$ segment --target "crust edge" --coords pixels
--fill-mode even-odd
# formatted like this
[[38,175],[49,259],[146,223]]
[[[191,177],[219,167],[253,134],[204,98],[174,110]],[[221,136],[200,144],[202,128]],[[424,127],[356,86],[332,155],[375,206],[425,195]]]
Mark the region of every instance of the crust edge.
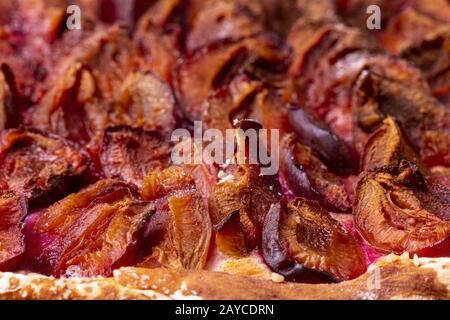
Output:
[[91,300],[98,299],[177,299],[212,299],[216,300],[227,299],[241,300],[254,299],[376,299],[450,299],[450,258],[421,258],[409,259],[402,256],[389,255],[372,265],[365,274],[356,279],[335,284],[307,284],[280,282],[278,277],[273,280],[261,279],[261,275],[254,277],[219,272],[164,269],[165,268],[150,269],[127,267],[115,270],[113,276],[108,278],[66,278],[58,279],[41,275],[5,272],[0,274],[0,299],[50,299],[54,300],[81,299]]

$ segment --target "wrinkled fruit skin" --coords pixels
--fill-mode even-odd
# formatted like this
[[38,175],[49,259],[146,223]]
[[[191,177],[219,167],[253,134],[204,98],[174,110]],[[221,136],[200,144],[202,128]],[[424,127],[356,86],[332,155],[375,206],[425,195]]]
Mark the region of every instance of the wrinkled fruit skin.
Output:
[[187,40],[187,46],[189,51],[204,47],[212,43],[225,40],[231,40],[235,41],[243,38],[253,36],[265,30],[265,16],[264,5],[261,1],[253,0],[248,1],[236,0],[231,1],[219,2],[207,2],[200,7],[192,22],[191,31]]
[[329,167],[338,173],[347,173],[351,172],[351,164],[348,151],[346,147],[334,133],[324,124],[302,109],[298,109],[296,110],[291,110],[289,114],[290,123],[299,141],[313,148],[319,155],[323,161],[327,163]]
[[255,97],[261,89],[261,82],[255,80],[244,74],[238,76],[227,86],[221,87],[209,95],[202,104],[203,114],[202,120],[205,122],[206,127],[224,131],[226,129],[232,128],[234,119],[242,120],[244,118],[252,112]]
[[121,110],[122,122],[135,127],[142,127],[147,130],[158,130],[162,132],[170,134],[174,129],[176,124],[175,113],[175,99],[171,89],[167,83],[150,72],[144,73],[133,73],[129,74],[122,85],[118,102]]
[[145,223],[154,211],[154,205],[138,200],[136,191],[128,184],[115,180],[103,180],[65,198],[46,209],[38,216],[27,236],[29,246],[33,248],[27,256],[26,264],[36,271],[57,276],[106,276],[111,275],[113,269],[136,262],[136,254]]
[[102,146],[100,152],[100,162],[106,177],[121,179],[138,186],[142,186],[142,181],[147,174],[156,168],[166,168],[170,163],[171,143],[158,131],[147,131],[142,128],[134,128],[126,126],[118,126],[116,127],[110,127],[105,130]]
[[420,157],[404,137],[400,127],[392,117],[387,117],[382,124],[369,138],[365,146],[361,162],[361,170],[365,171],[379,167],[398,164],[403,160],[407,160],[418,165],[422,172],[427,172],[428,169]]
[[69,142],[57,136],[32,129],[10,129],[2,132],[0,138],[0,177],[1,183],[4,188],[23,194],[27,199],[31,207],[38,207],[47,205],[60,198],[70,191],[77,185],[77,181],[85,171],[89,162],[88,157],[78,150]]
[[354,237],[350,234],[316,202],[300,198],[296,198],[292,202],[273,205],[265,220],[263,230],[263,254],[266,262],[274,271],[283,275],[289,280],[304,282],[342,281],[354,278],[365,272],[366,264],[360,248]]
[[310,148],[297,142],[292,135],[288,135],[281,141],[280,169],[289,189],[296,195],[320,202],[323,207],[331,211],[338,212],[346,212],[350,210],[351,206],[342,179],[338,176],[329,171],[328,167],[320,160],[314,151]]
[[247,71],[252,72],[256,65],[267,67],[263,69],[275,70],[284,67],[289,53],[287,49],[281,45],[279,39],[267,34],[264,34],[253,37],[243,39],[235,43],[219,42],[190,54],[176,67],[175,72],[176,75],[174,84],[178,98],[187,118],[191,120],[197,120],[202,118],[202,104],[211,92],[229,84],[233,79]]
[[[240,238],[239,243],[245,243],[245,248],[241,248],[236,251],[234,255],[239,255],[243,252],[249,252],[255,248],[261,247],[261,231],[265,216],[269,210],[271,205],[279,201],[279,187],[272,176],[262,176],[259,174],[260,170],[256,165],[236,165],[231,167],[227,173],[233,178],[228,181],[221,181],[214,187],[208,201],[212,222],[220,238],[219,244],[223,244],[224,250],[229,252],[234,238]],[[232,218],[231,215],[238,215],[239,217]]]
[[406,251],[412,253],[433,247],[446,240],[450,234],[450,214],[449,210],[450,194],[449,190],[443,186],[433,184],[425,180],[415,165],[403,161],[400,165],[385,166],[366,172],[358,183],[354,208],[355,222],[357,229],[367,242],[379,251],[399,253]]
[[196,188],[195,179],[187,170],[176,166],[172,166],[164,170],[156,169],[145,177],[142,189],[142,198],[153,201],[156,207],[156,212],[149,220],[145,229],[145,260],[142,264],[148,267],[157,265],[174,268],[203,269],[205,265],[209,250],[212,230],[211,221],[204,197]]
[[36,104],[31,110],[31,123],[34,127],[54,133],[83,146],[87,144],[100,135],[107,126],[112,125],[129,124],[123,122],[125,116],[116,105],[119,101],[116,101],[124,80],[133,69],[136,63],[131,41],[128,37],[126,29],[120,23],[111,26],[96,28],[94,32],[80,41],[78,45],[58,59],[42,86],[44,92],[40,95]]
[[428,166],[441,165],[448,166],[450,162],[449,154],[450,146],[450,118],[448,109],[436,99],[427,92],[427,88],[415,83],[407,83],[386,77],[377,73],[369,71],[363,71],[355,86],[355,94],[352,103],[353,107],[354,137],[356,147],[361,153],[370,135],[382,125],[384,119],[389,115],[394,118],[405,133],[406,137],[418,151],[419,155]]
[[[178,18],[176,11],[183,7],[183,3],[177,0],[171,0],[167,1],[157,1],[150,9],[143,13],[142,17],[137,22],[136,29],[133,36],[133,42],[138,49],[136,53],[138,54],[140,62],[140,67],[145,70],[150,70],[164,80],[171,84],[172,83],[173,67],[181,56],[180,47],[183,34],[180,26],[172,22]],[[139,1],[148,7],[147,1]]]
[[2,192],[0,196],[0,271],[6,271],[13,270],[21,261],[25,252],[25,245],[24,236],[22,232],[22,220],[27,213],[27,207],[25,198],[17,193],[12,191]]

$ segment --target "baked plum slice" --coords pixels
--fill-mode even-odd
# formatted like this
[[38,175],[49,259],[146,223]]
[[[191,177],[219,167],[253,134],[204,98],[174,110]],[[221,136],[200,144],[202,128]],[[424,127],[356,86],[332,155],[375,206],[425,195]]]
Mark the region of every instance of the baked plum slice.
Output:
[[[135,56],[132,52],[132,44],[124,27],[117,24],[109,27],[99,27],[90,35],[81,41],[69,52],[58,59],[41,88],[42,93],[37,96],[37,102],[31,111],[31,122],[34,127],[52,132],[81,145],[86,145],[95,135],[101,135],[107,126],[113,124],[122,124],[116,122],[121,115],[114,114],[120,109],[114,107],[113,102],[117,98],[124,80],[133,69],[135,65]],[[63,47],[62,52],[68,49]]]
[[190,54],[176,66],[175,71],[174,85],[176,89],[177,98],[184,109],[186,116],[191,120],[197,120],[202,118],[202,104],[211,92],[229,84],[236,76],[241,74],[246,71],[253,71],[257,69],[277,71],[285,67],[289,53],[286,47],[281,46],[279,39],[269,35],[265,34],[252,38],[247,38],[235,43],[222,42],[214,44]]
[[429,83],[434,95],[437,96],[444,96],[450,94],[450,59],[448,58],[450,54],[449,48],[450,38],[450,32],[448,28],[443,28],[442,32],[436,32],[424,38],[424,39],[421,43],[412,45],[402,51],[401,56],[412,63],[421,70]]
[[99,91],[93,74],[88,68],[80,63],[75,63],[62,75],[56,80],[34,108],[31,114],[31,121],[33,126],[39,129],[49,131],[59,135],[80,145],[87,144],[94,135],[99,135],[110,121],[110,105],[104,101],[100,101],[100,96],[95,93]]
[[331,130],[327,125],[318,119],[312,114],[303,109],[299,108],[300,109],[294,109],[289,112],[289,119],[291,126],[299,141],[304,144],[314,149],[323,161],[334,171],[338,173],[345,174],[351,172],[352,168],[349,151],[345,145]]
[[289,117],[290,106],[289,102],[291,101],[293,95],[295,95],[295,90],[289,79],[284,83],[274,83],[271,86],[267,85],[256,95],[254,105],[252,112],[249,116],[249,118],[256,119],[262,124],[265,129],[278,129],[281,136],[287,133],[292,132],[292,128]]
[[25,245],[24,236],[22,232],[22,221],[27,213],[26,199],[18,193],[11,191],[7,191],[0,194],[0,271],[5,271],[14,269],[22,260],[25,249]]
[[221,87],[210,94],[208,96],[202,104],[203,114],[202,120],[204,121],[207,128],[222,130],[230,129],[233,128],[233,121],[236,119],[240,120],[246,117],[251,111],[255,97],[260,90],[262,86],[261,82],[253,79],[244,74],[242,74],[233,79],[228,86]]
[[[295,26],[291,30],[288,40],[294,51],[293,62],[290,66],[289,73],[295,77],[298,88],[297,92],[301,105],[311,110],[333,130],[347,145],[353,153],[352,116],[352,93],[355,82],[365,68],[372,70],[396,80],[410,83],[418,82],[426,88],[427,85],[422,76],[421,72],[405,61],[381,52],[374,41],[358,30],[344,25],[333,16],[334,9],[327,11],[332,14],[328,21],[323,21],[323,15],[318,18],[322,23],[308,19],[299,19]],[[316,15],[321,10],[314,10]],[[301,4],[304,10],[305,5]]]
[[142,181],[147,174],[157,167],[166,168],[170,163],[171,143],[158,131],[146,131],[142,127],[136,128],[125,126],[108,127],[104,133],[103,142],[100,151],[100,163],[107,178],[118,178],[134,184],[138,186],[142,186]]
[[146,256],[140,265],[147,266],[162,266],[174,268],[202,269],[205,265],[209,250],[212,229],[206,201],[200,192],[196,188],[195,180],[188,170],[176,166],[172,166],[164,170],[156,169],[145,177],[142,189],[142,197],[147,200],[154,201],[157,210],[146,225],[145,234]]
[[188,173],[188,171],[178,166],[171,166],[165,169],[157,168],[145,176],[141,190],[141,195],[143,199],[150,201],[166,200],[169,196],[191,190],[195,188],[195,181],[192,175]]
[[139,59],[139,70],[150,70],[161,78],[170,83],[172,82],[173,67],[181,56],[181,37],[183,34],[180,26],[177,22],[173,23],[178,17],[178,7],[183,5],[179,0],[173,0],[165,1],[158,1],[148,10],[144,13],[137,23],[133,36],[133,41],[137,49],[136,53]]
[[201,142],[193,137],[188,138],[184,137],[181,141],[177,142],[172,150],[172,154],[171,157],[174,163],[179,164],[195,181],[195,188],[201,193],[204,198],[208,198],[213,186],[217,183],[218,179],[217,175],[218,173],[218,169],[214,163],[208,163],[207,158],[197,159],[193,158],[199,151],[200,142],[203,148],[207,147],[209,143],[206,141]]
[[27,257],[27,265],[31,265],[33,270],[57,276],[83,276],[90,277],[111,275],[113,269],[121,266],[134,264],[145,223],[154,211],[154,206],[150,203],[139,200],[137,190],[124,182],[106,179],[89,186],[79,192],[70,195],[46,209],[38,217],[27,237],[28,245],[32,248]]
[[[318,23],[310,19],[298,19],[290,31],[287,41],[293,50],[293,61],[289,69],[289,74],[293,76],[297,82],[299,102],[304,106],[314,111],[317,116],[333,129],[336,134],[351,147],[352,141],[351,123],[347,120],[352,117],[349,105],[351,90],[354,80],[368,61],[370,56],[370,52],[374,51],[374,46],[365,35],[336,21],[333,15],[334,9],[325,10],[332,17],[327,21],[322,20],[325,13],[316,18],[324,23]],[[318,16],[322,2],[315,9],[313,4],[309,10],[310,5],[305,2],[302,6],[302,10],[312,11],[311,16]]]
[[44,206],[61,197],[66,193],[74,189],[79,179],[86,169],[89,161],[86,155],[79,151],[69,142],[55,135],[46,133],[33,129],[22,128],[5,130],[0,135],[0,177],[2,188],[12,190],[25,196],[31,207]]
[[244,1],[240,0],[234,0],[230,1],[207,1],[193,8],[197,10],[192,14],[190,30],[187,39],[187,48],[191,51],[208,45],[212,43],[225,40],[234,41],[255,35],[264,31],[266,22],[266,16],[263,3],[257,0]]
[[447,241],[450,234],[450,192],[446,187],[432,183],[426,180],[416,165],[403,160],[400,164],[381,167],[366,172],[362,177],[357,185],[355,202],[354,206],[355,224],[358,231],[367,242],[376,249],[383,252],[393,252],[399,254],[406,251],[413,253],[428,249]]
[[175,99],[169,85],[154,74],[150,72],[133,72],[128,75],[120,89],[120,94],[118,100],[119,114],[121,123],[130,125],[134,127],[142,127],[147,130],[158,130],[170,134],[176,125],[175,114]]
[[316,202],[302,198],[298,198],[288,203],[283,201],[272,206],[265,220],[263,230],[263,252],[264,260],[272,270],[283,275],[288,280],[302,282],[318,282],[341,281],[354,278],[364,273],[366,268],[366,264],[360,247],[355,238],[347,230]]
[[361,158],[361,170],[364,171],[388,165],[394,165],[398,164],[403,160],[407,160],[419,166],[422,172],[428,172],[428,169],[420,157],[406,139],[401,129],[393,117],[389,116],[383,120],[382,124],[373,134],[369,136],[368,140],[364,148],[363,155]]
[[[81,65],[91,72],[96,91],[93,95],[108,100],[114,98],[117,93],[119,88],[128,74],[133,71],[136,64],[133,45],[129,37],[127,28],[122,24],[115,24],[110,26],[98,26],[88,33],[88,36],[79,39],[77,44],[73,46],[73,38],[69,39],[62,43],[62,47],[58,47],[51,71],[45,80],[44,86],[45,96],[42,97],[46,102],[40,101],[40,105],[44,104],[57,102],[52,100],[51,96],[57,98],[58,94],[53,88],[58,87],[64,82],[65,76],[71,68],[78,64]],[[68,32],[68,38],[74,37],[74,33]],[[88,23],[84,24],[88,28]]]
[[221,130],[232,128],[235,121],[251,118],[262,124],[265,129],[280,129],[280,135],[291,131],[288,115],[289,109],[289,104],[284,100],[290,100],[284,96],[289,96],[291,87],[283,83],[278,83],[271,85],[247,74],[240,74],[233,79],[229,84],[218,89],[208,96],[202,105],[203,109],[203,120],[207,127]]
[[[217,232],[217,237],[216,241],[220,250],[229,254],[237,256],[247,253],[256,248],[261,248],[261,232],[264,219],[271,205],[279,201],[280,196],[278,184],[274,176],[270,176],[260,175],[260,168],[256,165],[231,165],[226,170],[221,172],[222,179],[214,186],[208,201],[211,218],[214,227]],[[236,249],[236,243],[244,244],[246,246]]]
[[32,124],[38,128],[56,133],[81,145],[89,143],[92,139],[102,135],[104,130],[109,126],[120,125],[129,125],[135,127],[142,127],[148,130],[157,130],[169,134],[176,127],[175,108],[175,99],[171,89],[168,84],[150,72],[131,72],[124,80],[111,99],[107,99],[100,94],[97,80],[93,71],[79,63],[75,63],[44,96],[36,107],[32,114]]
[[430,166],[439,165],[449,166],[450,162],[450,114],[447,108],[431,95],[428,88],[412,82],[400,81],[366,69],[358,79],[355,86],[355,92],[352,101],[354,139],[357,150],[361,152],[367,142],[369,135],[380,127],[384,119],[389,115],[394,118],[405,133],[407,140],[418,150],[419,154],[426,164]]
[[330,171],[326,165],[321,161],[316,153],[310,148],[296,141],[295,137],[291,134],[285,136],[281,142],[280,161],[280,165],[281,173],[291,191],[296,195],[320,202],[323,207],[331,211],[338,212],[346,212],[350,210],[351,206],[342,179]]
[[[401,57],[409,62],[422,72],[429,84],[435,96],[443,95],[449,92],[449,47],[450,35],[448,27],[450,12],[450,7],[447,1],[436,1],[432,4],[425,1],[417,1],[410,3],[406,1],[393,1],[393,6],[387,2],[379,1],[378,3],[381,7],[381,11],[387,13],[383,19],[385,24],[382,30],[376,36],[379,45],[390,53]],[[359,16],[360,22],[365,28],[366,20],[365,8],[372,2],[367,1],[365,5],[362,2],[359,14],[352,14],[353,17]],[[414,33],[407,32],[414,29]]]

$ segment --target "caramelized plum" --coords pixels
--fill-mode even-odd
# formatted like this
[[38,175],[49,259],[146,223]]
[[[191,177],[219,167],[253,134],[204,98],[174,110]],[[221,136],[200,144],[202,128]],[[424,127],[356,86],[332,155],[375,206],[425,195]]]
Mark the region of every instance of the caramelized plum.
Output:
[[370,133],[374,132],[382,123],[383,119],[388,115],[392,116],[399,124],[404,131],[408,140],[418,149],[420,155],[428,165],[449,165],[450,136],[449,131],[450,125],[449,121],[450,117],[449,111],[424,88],[418,86],[414,83],[407,83],[395,80],[370,71],[364,71],[357,81],[355,95],[353,100],[354,130],[355,143],[358,150],[362,151]]
[[273,205],[266,217],[263,229],[263,251],[264,259],[271,269],[283,275],[289,280],[304,282],[321,282],[333,280],[340,281],[354,278],[365,272],[366,265],[360,248],[355,238],[349,233],[316,202],[299,198],[291,202]]
[[171,133],[175,127],[175,100],[170,87],[163,81],[151,73],[131,73],[125,80],[121,90],[121,94],[119,100],[119,104],[121,108],[121,113],[126,118],[126,123],[134,127],[138,127],[142,126],[145,130],[159,130],[164,132]]
[[156,169],[145,178],[142,190],[142,198],[155,201],[157,212],[150,220],[145,233],[147,250],[152,252],[146,259],[146,265],[161,265],[174,268],[201,269],[205,266],[211,235],[211,222],[204,198],[195,188],[195,180],[186,170],[180,167],[173,166],[164,170]]
[[252,112],[249,117],[257,120],[262,124],[265,129],[276,129],[280,130],[280,134],[281,136],[292,131],[292,127],[289,120],[289,110],[290,106],[289,103],[292,99],[294,89],[290,87],[291,83],[285,84],[286,83],[278,84],[278,83],[273,86],[266,86],[256,95]]
[[243,227],[240,221],[240,211],[236,211],[215,226],[216,235],[215,242],[219,250],[229,256],[236,257],[243,257],[248,253],[245,242],[245,236]]
[[116,25],[105,29],[101,28],[82,41],[67,55],[59,59],[52,72],[46,79],[43,90],[44,94],[38,97],[38,101],[32,111],[31,120],[34,127],[56,133],[80,144],[87,144],[93,136],[101,134],[108,124],[118,124],[113,121],[122,115],[114,115],[114,110],[112,103],[117,97],[124,78],[135,65],[134,57],[131,53],[131,43],[127,37],[124,29]]
[[[378,42],[384,49],[413,63],[421,71],[428,82],[435,96],[444,96],[450,92],[449,73],[450,62],[449,57],[449,53],[450,29],[448,28],[450,9],[450,5],[445,0],[436,1],[431,5],[424,1],[417,1],[398,11],[392,11],[392,16],[385,18],[385,25],[377,35]],[[415,29],[415,32],[408,32]]]
[[419,166],[422,172],[428,172],[428,168],[423,163],[419,156],[404,137],[400,128],[392,117],[388,116],[383,122],[380,128],[373,133],[369,138],[364,148],[363,156],[361,160],[361,167],[362,171],[366,171],[378,167],[389,165],[394,165],[398,164],[403,160],[407,160]]
[[239,75],[226,87],[222,87],[209,95],[202,105],[203,111],[203,120],[208,128],[223,130],[232,128],[234,119],[243,119],[251,112],[251,108],[255,97],[260,90],[262,85],[260,81],[253,80],[245,75]]
[[450,213],[449,209],[450,191],[445,187],[432,184],[426,181],[416,166],[403,160],[400,165],[384,166],[366,172],[358,183],[354,208],[355,222],[357,230],[375,249],[385,252],[401,253],[407,251],[412,253],[435,246],[447,239],[450,234]]
[[147,130],[160,130],[166,132],[171,132],[175,126],[175,101],[169,86],[150,73],[132,73],[126,78],[114,100],[109,102],[103,99],[96,93],[98,89],[93,73],[80,64],[76,64],[43,98],[32,115],[33,124],[39,128],[51,131],[78,143],[85,144],[95,137],[101,136],[105,128],[110,125],[125,125],[142,126]]
[[[192,192],[187,194],[168,197],[168,202],[171,215],[171,221],[169,229],[171,236],[166,239],[171,242],[170,246],[174,246],[175,252],[180,266],[190,269],[202,269],[205,265],[208,252],[211,234],[211,224],[207,210],[202,197],[198,192]],[[171,254],[166,249],[165,254]]]
[[243,60],[246,51],[237,45],[233,45],[222,50],[216,50],[208,54],[197,54],[177,66],[176,71],[175,86],[176,84],[178,98],[188,117],[192,120],[197,120],[201,119],[202,108],[202,104],[210,93],[211,91],[216,89],[213,84],[215,78],[222,73],[231,71],[226,69],[234,65],[239,65],[238,61]]
[[183,5],[183,1],[179,0],[157,0],[149,10],[147,10],[146,15],[153,24],[160,27],[167,27],[167,25],[173,23],[177,23],[182,17],[179,16],[180,11],[184,9]]
[[[373,41],[364,33],[339,23],[331,9],[326,13],[321,13],[312,19],[308,15],[300,19],[292,29],[288,38],[288,43],[292,46],[294,53],[293,62],[290,66],[289,72],[294,78],[297,84],[298,103],[314,113],[321,120],[325,122],[345,144],[353,154],[352,115],[352,92],[355,82],[364,68],[368,68],[398,81],[413,83],[420,83],[421,87],[426,88],[426,84],[420,72],[404,61],[382,53]],[[307,7],[307,12],[316,6],[302,0],[302,8]],[[320,1],[318,7],[324,2],[330,4],[326,1]],[[326,16],[331,12],[331,17]]]
[[40,215],[33,228],[33,233],[53,239],[50,243],[40,249],[37,256],[31,258],[34,263],[35,268],[42,269],[56,276],[107,276],[111,274],[113,269],[134,262],[136,247],[140,245],[139,240],[139,234],[149,217],[154,211],[153,205],[138,200],[136,196],[136,190],[125,183],[114,180],[102,180],[76,193],[69,196],[51,206]]
[[[396,0],[392,1],[376,0],[343,0],[337,2],[337,7],[341,14],[351,23],[356,25],[360,28],[366,28],[367,16],[366,10],[369,5],[375,5],[379,6],[383,14],[383,28],[375,34],[381,46],[388,51],[394,54],[399,54],[405,48],[412,44],[419,42],[438,30],[442,30],[446,23],[450,22],[450,7],[447,0],[437,0],[432,3],[428,1],[420,1]],[[415,29],[414,33],[408,32]]]
[[75,148],[72,144],[55,135],[43,133],[33,129],[12,129],[1,132],[0,140],[0,179],[4,188],[15,191],[26,197],[31,206],[44,206],[61,197],[68,191],[73,190],[79,178],[87,168],[88,160],[86,156]]
[[221,1],[209,0],[200,5],[191,18],[192,23],[187,40],[187,48],[191,51],[208,45],[212,43],[227,40],[234,41],[255,35],[264,31],[265,27],[265,15],[263,3],[259,0],[241,1],[243,0]]
[[328,166],[338,173],[348,173],[351,168],[349,153],[346,147],[334,133],[323,123],[319,119],[315,119],[313,115],[309,114],[303,109],[290,110],[289,117],[290,123],[299,141],[314,149],[320,156],[322,160],[326,162]]
[[435,32],[424,38],[424,40],[419,44],[410,46],[402,52],[401,57],[409,61],[410,61],[422,71],[429,84],[435,96],[444,96],[450,94],[450,58],[450,28],[445,28],[440,32]]
[[[385,20],[385,29],[377,35],[377,39],[381,47],[393,54],[399,55],[404,50],[412,45],[420,43],[422,38],[424,39],[431,34],[436,32],[442,25],[441,22],[437,22],[431,17],[419,12],[412,7],[409,7],[394,15]],[[415,29],[414,35],[407,31],[412,29]]]
[[280,167],[288,186],[295,194],[295,195],[318,201],[326,208],[331,211],[344,212],[349,211],[351,206],[341,178],[330,172],[328,169],[310,148],[306,146],[296,142],[293,135],[288,135],[281,141],[281,152]]
[[[297,1],[286,1],[266,0],[262,0],[266,11],[268,28],[284,36],[288,34],[292,26],[295,22],[300,14]],[[323,14],[324,10],[320,13]]]
[[262,35],[254,38],[248,38],[234,44],[222,43],[212,45],[187,56],[176,68],[176,76],[175,83],[177,90],[177,94],[181,104],[190,120],[194,120],[201,119],[202,105],[209,93],[225,85],[229,84],[236,75],[242,74],[244,70],[249,70],[251,66],[256,66],[276,70],[284,67],[288,56],[287,48],[280,46],[278,39],[274,39],[267,35]]
[[[105,27],[101,26],[97,28],[68,52],[57,60],[56,64],[49,75],[45,80],[46,89],[58,86],[58,82],[64,82],[65,74],[78,63],[84,66],[92,75],[96,88],[96,93],[102,98],[109,100],[115,97],[125,77],[136,65],[135,57],[131,41],[128,37],[127,30],[120,24]],[[68,36],[72,36],[72,30]]]
[[279,129],[282,135],[283,134],[291,131],[288,115],[289,105],[286,101],[290,98],[290,89],[287,85],[281,84],[281,88],[270,85],[246,74],[242,74],[237,76],[230,82],[228,86],[220,88],[213,93],[209,95],[203,105],[203,120],[208,128],[223,130],[231,128],[236,120],[243,120],[247,118],[254,119],[261,123],[265,129]]
[[213,186],[217,183],[218,179],[217,175],[219,170],[213,165],[209,165],[203,162],[200,164],[187,164],[182,167],[191,174],[195,182],[196,189],[202,194],[203,198],[207,199],[211,193]]
[[[7,39],[0,39],[0,48],[1,60],[0,64],[9,66],[14,76],[17,91],[23,98],[28,100],[32,93],[35,86],[35,66],[31,64],[20,56],[17,53],[11,42],[7,41]],[[7,91],[9,91],[11,87],[9,83]],[[5,78],[10,79],[8,76]],[[0,26],[0,30],[2,29]]]
[[21,231],[22,227],[22,220],[27,213],[27,205],[24,197],[13,191],[5,191],[0,196],[0,271],[5,271],[13,269],[19,264],[23,257],[25,250],[25,245],[24,236]]
[[371,52],[376,50],[375,45],[363,34],[356,29],[350,28],[339,22],[333,17],[330,19],[323,19],[320,16],[317,22],[312,19],[298,19],[296,23],[291,30],[287,41],[292,46],[295,53],[295,58],[289,69],[291,75],[304,77],[308,78],[328,67],[339,59],[350,53],[362,50]]
[[[180,163],[180,167],[176,170],[183,169],[187,174],[182,174],[181,176],[186,176],[194,180],[195,187],[202,195],[206,200],[209,196],[213,186],[218,182],[218,169],[215,163],[210,163],[206,161],[206,157],[196,157],[196,155],[200,155],[199,148],[201,142],[193,137],[185,138],[177,144],[172,150],[173,154],[172,154],[174,162]],[[204,148],[208,146],[208,141],[204,140],[202,147]],[[185,157],[186,161],[181,161],[179,160]],[[178,160],[174,158],[179,157]]]
[[181,28],[175,23],[171,23],[177,7],[181,2],[178,0],[160,0],[153,5],[139,20],[133,36],[133,41],[137,48],[137,53],[140,59],[140,70],[150,70],[162,79],[172,84],[172,73],[173,67],[181,56],[180,48],[181,46]]
[[193,177],[186,172],[183,168],[176,166],[171,166],[164,170],[157,168],[149,173],[144,179],[143,185],[141,191],[142,198],[148,200],[157,200],[177,193],[177,192],[195,189],[195,182]]
[[84,144],[88,143],[93,135],[100,134],[109,122],[109,107],[106,103],[101,103],[95,93],[97,89],[93,74],[81,64],[74,64],[62,77],[42,98],[31,115],[32,124],[37,128],[59,134],[61,136],[77,143]]
[[[239,229],[244,238],[245,246],[240,251],[244,250],[248,252],[261,245],[261,230],[264,219],[271,205],[277,202],[279,198],[278,186],[273,176],[266,176],[260,175],[260,169],[255,165],[232,165],[225,173],[226,176],[214,187],[209,198],[209,207],[212,223],[218,231],[223,230],[222,235],[227,231],[222,229],[232,222],[230,216],[238,212],[239,218]],[[221,243],[234,241],[235,236],[230,237],[222,237]]]
[[[54,45],[65,30],[65,16],[67,4],[63,1],[57,0],[49,2],[44,0],[37,0],[35,1],[13,1],[11,6],[6,8],[2,6],[1,10],[6,19],[0,23],[0,27],[2,35],[0,42],[5,42],[5,45],[0,44],[1,58],[1,62],[6,62],[13,70],[17,80],[18,91],[26,98],[31,98],[37,82],[47,75],[50,57],[54,50]],[[9,46],[11,50],[5,49]]]
[[154,169],[158,167],[167,167],[170,162],[170,144],[162,135],[159,131],[146,131],[142,128],[133,128],[125,126],[120,126],[116,127],[110,127],[105,130],[102,147],[100,153],[100,161],[106,177],[111,178],[118,178],[134,184],[141,187],[143,178]]

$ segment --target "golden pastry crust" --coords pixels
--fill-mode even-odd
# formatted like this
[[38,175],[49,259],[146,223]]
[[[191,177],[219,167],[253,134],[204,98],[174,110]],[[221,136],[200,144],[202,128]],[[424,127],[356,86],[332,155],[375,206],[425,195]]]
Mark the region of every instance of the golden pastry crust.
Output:
[[[67,278],[57,279],[36,274],[0,273],[0,299],[189,299],[320,299],[450,299],[450,258],[429,258],[409,259],[393,255],[390,255],[371,266],[365,274],[356,279],[335,284],[307,284],[280,282],[276,275],[271,281],[257,273],[253,277],[219,272],[164,269],[148,269],[128,267],[116,270],[111,278]],[[248,260],[242,263],[248,264]]]

